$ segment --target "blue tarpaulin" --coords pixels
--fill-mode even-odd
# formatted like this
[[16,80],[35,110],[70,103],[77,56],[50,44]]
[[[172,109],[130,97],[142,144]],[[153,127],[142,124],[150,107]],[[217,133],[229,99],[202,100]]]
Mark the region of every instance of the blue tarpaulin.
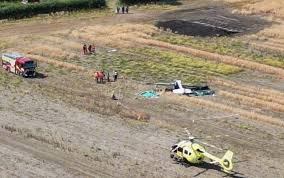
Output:
[[146,98],[158,98],[159,95],[153,90],[148,90],[150,91],[145,91],[138,94],[138,95],[143,97]]

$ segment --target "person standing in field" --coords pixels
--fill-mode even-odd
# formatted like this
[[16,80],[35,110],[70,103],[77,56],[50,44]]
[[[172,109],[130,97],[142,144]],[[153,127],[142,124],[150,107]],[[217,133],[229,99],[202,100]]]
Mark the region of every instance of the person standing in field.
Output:
[[128,15],[129,9],[129,7],[127,5],[125,8],[125,11]]
[[85,43],[83,46],[83,53],[85,56],[88,52],[87,49],[87,45]]
[[92,49],[93,49],[92,45],[89,45],[88,50],[91,55],[92,53]]
[[125,7],[123,6],[122,6],[122,11],[123,15],[125,11]]
[[119,72],[115,71],[113,73],[114,82],[117,81],[118,77],[118,73]]
[[110,75],[108,70],[107,75],[107,81],[110,82]]
[[120,7],[117,6],[116,10],[116,14],[117,12],[119,15],[120,11]]

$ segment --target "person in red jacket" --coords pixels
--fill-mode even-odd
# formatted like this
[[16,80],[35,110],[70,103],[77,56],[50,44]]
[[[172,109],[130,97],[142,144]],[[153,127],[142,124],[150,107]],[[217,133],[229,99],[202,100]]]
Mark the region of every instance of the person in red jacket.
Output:
[[105,75],[103,71],[96,71],[95,74],[95,78],[98,84],[99,83],[103,83],[104,81],[104,79]]

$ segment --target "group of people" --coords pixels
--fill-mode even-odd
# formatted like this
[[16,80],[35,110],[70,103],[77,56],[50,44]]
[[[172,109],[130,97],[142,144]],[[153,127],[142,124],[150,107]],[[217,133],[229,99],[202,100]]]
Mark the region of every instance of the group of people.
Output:
[[[108,71],[106,75],[104,71],[96,71],[94,75],[97,82],[98,83],[104,83],[104,79],[106,78],[109,83],[110,81],[111,83],[110,74]],[[118,73],[117,71],[113,71],[112,77],[113,75],[113,80],[114,82],[117,81],[118,77]]]
[[120,14],[118,13],[123,13],[121,14],[127,13],[127,15],[129,11],[129,7],[127,6],[121,6],[123,7],[117,7],[116,12],[116,13]]
[[96,51],[96,49],[94,45],[89,45],[88,48],[86,44],[84,44],[83,47],[83,54],[85,55],[90,54],[94,54]]

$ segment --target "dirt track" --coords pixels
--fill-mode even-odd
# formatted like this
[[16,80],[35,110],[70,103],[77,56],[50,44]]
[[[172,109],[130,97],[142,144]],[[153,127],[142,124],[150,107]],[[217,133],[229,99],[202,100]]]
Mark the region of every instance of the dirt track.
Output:
[[32,34],[46,34],[58,31],[71,29],[78,28],[89,25],[104,24],[119,24],[137,22],[141,22],[150,21],[156,18],[159,12],[154,12],[146,13],[138,11],[126,14],[113,15],[111,11],[108,16],[99,17],[81,18],[75,17],[71,17],[71,20],[67,18],[66,20],[61,20],[59,16],[57,20],[49,19],[45,20],[47,21],[39,20],[35,20],[31,22],[21,23],[20,21],[16,21],[13,23],[5,23],[5,21],[3,25],[0,25],[0,37],[8,37],[11,35],[16,36],[20,36]]
[[[9,160],[2,160],[2,162],[5,162],[5,165],[1,165],[6,167],[1,174],[3,176],[6,174],[10,174],[20,176],[25,172],[25,169],[35,163],[36,167],[29,168],[28,173],[30,177],[37,176],[42,176],[55,177],[59,176],[68,177],[73,174],[80,177],[114,177],[105,170],[99,170],[94,167],[90,167],[86,160],[80,160],[80,158],[71,158],[65,153],[55,150],[47,145],[42,145],[32,140],[23,139],[22,137],[18,137],[7,133],[1,130],[1,137],[0,142],[2,151],[1,154],[2,154],[1,158],[4,159],[10,156],[14,159],[19,159],[20,161],[15,165]],[[15,166],[16,172],[12,172],[9,164],[12,164],[12,166]],[[8,171],[4,172],[6,168]],[[34,159],[34,162],[30,161]],[[21,165],[25,163],[27,165]],[[42,170],[41,166],[44,166]]]

